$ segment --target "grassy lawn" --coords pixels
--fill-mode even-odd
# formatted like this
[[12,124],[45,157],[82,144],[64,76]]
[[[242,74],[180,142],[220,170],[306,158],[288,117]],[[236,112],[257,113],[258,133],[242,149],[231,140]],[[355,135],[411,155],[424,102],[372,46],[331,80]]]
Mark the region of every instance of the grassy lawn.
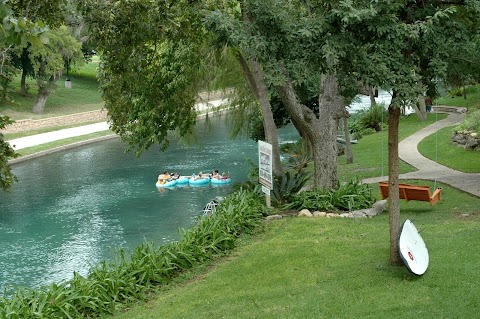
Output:
[[420,142],[418,148],[421,154],[428,158],[453,169],[467,173],[480,173],[480,153],[473,151],[467,151],[462,148],[455,145],[450,142],[454,128],[449,127],[441,130],[436,133],[429,136]]
[[[358,143],[353,145],[353,154],[354,164],[346,164],[346,155],[338,157],[338,174],[341,181],[351,180],[354,176],[360,179],[385,175],[388,175],[388,131],[381,132],[365,136]],[[415,132],[433,123],[437,120],[434,114],[428,114],[427,121],[423,122],[419,121],[416,115],[413,115],[401,118],[399,129],[399,139],[401,140],[409,136]],[[415,170],[414,168],[400,160],[400,173],[407,173]],[[447,116],[442,114],[438,116],[439,121]]]
[[[411,219],[422,234],[430,253],[430,265],[426,274],[420,278],[411,274],[403,267],[389,265],[389,230],[387,213],[371,219],[327,219],[287,218],[266,223],[264,232],[245,239],[242,245],[232,254],[185,275],[148,298],[147,302],[138,303],[111,318],[118,319],[177,318],[403,318],[411,316],[418,318],[474,318],[480,310],[477,293],[480,282],[480,258],[477,245],[480,239],[480,220],[479,199],[445,185],[424,181],[407,181],[408,183],[442,187],[442,200],[433,207],[424,202],[401,202],[401,220]],[[347,165],[344,156],[339,159],[339,176],[342,181],[355,176],[361,178],[381,175],[382,148],[384,152],[384,174],[388,172],[386,157],[386,131],[364,137],[354,148],[354,165]],[[437,120],[434,114],[429,114],[427,122],[421,122],[414,116],[402,118],[400,126],[400,140]],[[399,169],[403,172],[413,169],[403,163]],[[373,194],[379,194],[378,186],[373,184]]]
[[433,207],[425,203],[411,202],[402,204],[402,219],[410,218],[422,234],[430,253],[430,265],[425,276],[419,277],[411,274],[403,267],[389,265],[389,242],[388,217],[386,213],[371,220],[287,218],[271,222],[266,225],[264,233],[248,239],[231,255],[207,267],[201,274],[191,278],[185,278],[152,296],[148,302],[134,305],[126,312],[113,317],[117,319],[164,318],[403,318],[474,318],[480,310],[477,291],[480,283],[480,258],[477,245],[480,239],[480,212],[478,206],[478,199],[444,186],[444,199]]
[[467,87],[466,91],[467,91],[466,99],[462,96],[447,96],[439,98],[434,101],[434,105],[441,105],[454,106],[465,107],[471,109],[480,108],[480,85],[476,85]]
[[36,83],[33,79],[28,79],[27,84],[29,88],[27,97],[23,97],[19,94],[20,80],[18,76],[10,87],[15,89],[11,96],[16,102],[0,106],[0,113],[8,116],[15,120],[26,119],[37,119],[89,111],[101,109],[104,104],[98,88],[98,83],[96,79],[96,72],[98,65],[98,59],[94,59],[91,63],[86,64],[71,72],[70,77],[72,84],[72,89],[64,88],[65,76],[61,77],[56,83],[56,87],[50,96],[46,104],[44,114],[38,115],[31,113],[32,107],[36,99],[37,90]]

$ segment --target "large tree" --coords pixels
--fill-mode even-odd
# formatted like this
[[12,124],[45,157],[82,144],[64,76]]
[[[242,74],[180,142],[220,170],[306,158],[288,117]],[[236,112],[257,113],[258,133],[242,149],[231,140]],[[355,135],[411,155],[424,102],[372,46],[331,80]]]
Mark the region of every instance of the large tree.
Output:
[[[9,51],[16,46],[21,46],[28,42],[33,43],[41,43],[40,37],[45,30],[42,24],[35,23],[24,17],[19,17],[15,16],[13,11],[4,1],[0,1],[0,21],[3,21],[0,25],[0,102],[8,99],[7,90],[7,86],[15,73],[9,62]],[[17,156],[10,144],[4,141],[4,135],[0,132],[0,188],[5,191],[11,186],[15,178],[8,163],[8,160]],[[9,118],[0,114],[0,130],[13,122]]]
[[177,130],[181,136],[190,134],[196,119],[195,101],[205,69],[203,64],[206,53],[205,41],[209,39],[203,28],[201,12],[197,4],[186,1],[160,1],[136,0],[134,1],[92,1],[92,6],[86,6],[86,17],[92,29],[92,41],[97,45],[101,59],[101,66],[99,76],[102,93],[111,123],[112,129],[138,154],[156,143],[164,150],[169,142],[167,134],[171,130]]
[[[210,14],[211,9],[209,1],[156,1],[138,0],[129,2],[119,1],[92,1],[93,5],[87,7],[86,14],[93,30],[92,41],[97,45],[102,58],[102,66],[100,77],[105,106],[112,121],[112,128],[138,153],[157,142],[163,150],[168,146],[168,130],[176,130],[183,136],[191,133],[197,115],[194,106],[197,95],[209,70],[206,61],[212,50],[223,50],[226,46],[237,60],[249,88],[261,107],[264,120],[264,130],[268,140],[273,145],[274,157],[274,173],[281,173],[281,168],[277,132],[270,106],[268,89],[263,76],[264,71],[256,56],[250,54],[218,33],[209,33],[204,25],[206,14]],[[244,15],[231,4],[225,4],[222,8],[232,23],[231,17],[247,21],[249,17]],[[240,25],[243,34],[248,33],[248,27]]]
[[[403,106],[415,103],[419,95],[427,90],[427,84],[432,83],[434,79],[444,78],[446,68],[452,50],[451,41],[459,41],[450,32],[452,27],[464,23],[454,16],[455,8],[447,1],[399,1],[379,2],[373,7],[368,1],[364,2],[359,1],[354,4],[350,2],[343,2],[332,12],[336,16],[335,21],[345,33],[352,34],[357,41],[357,52],[364,54],[356,55],[357,62],[353,64],[352,73],[358,73],[365,83],[393,91],[393,97],[388,109],[389,115],[389,130],[388,134],[389,158],[390,253],[390,261],[395,264],[401,263],[398,251],[398,239],[400,228],[399,182],[398,129],[400,110]],[[460,3],[472,13],[479,8],[479,1],[467,1]]]
[[[9,4],[12,8],[15,16],[23,17],[32,21],[41,21],[52,29],[59,27],[65,19],[65,16],[68,11],[66,10],[66,0],[31,0],[27,1],[15,0],[10,0]],[[30,52],[31,44],[27,42],[23,45],[17,47],[11,51],[13,65],[21,71],[20,92],[24,97],[27,93],[26,80],[27,76],[33,77],[35,73],[30,56]]]
[[81,49],[81,44],[69,34],[66,27],[64,26],[47,32],[48,42],[44,44],[35,44],[30,47],[29,58],[32,64],[34,71],[34,76],[37,82],[38,90],[37,98],[32,108],[32,112],[36,114],[43,113],[48,98],[54,87],[56,82],[64,70],[66,61],[83,61],[83,55]]

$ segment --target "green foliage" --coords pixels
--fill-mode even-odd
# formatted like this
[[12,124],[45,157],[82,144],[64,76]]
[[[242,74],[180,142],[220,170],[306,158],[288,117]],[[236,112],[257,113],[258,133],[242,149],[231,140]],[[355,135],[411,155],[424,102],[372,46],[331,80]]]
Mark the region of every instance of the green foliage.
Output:
[[312,153],[310,145],[303,138],[294,143],[289,143],[281,145],[281,151],[284,155],[286,157],[286,161],[285,165],[287,169],[291,169],[297,172],[301,171],[307,167],[308,163],[312,161]]
[[475,111],[468,114],[463,122],[463,123],[456,127],[457,130],[466,131],[476,132],[476,133],[480,134],[480,109]]
[[204,42],[208,38],[205,34],[198,4],[184,0],[178,1],[163,1],[159,2],[143,0],[123,1],[109,1],[95,0],[87,5],[86,18],[92,30],[92,41],[96,44],[102,60],[99,75],[103,99],[111,121],[112,129],[128,143],[130,149],[134,149],[137,155],[157,142],[162,150],[168,147],[168,130],[177,130],[180,136],[190,135],[196,120],[197,113],[194,107],[195,99],[203,72],[204,57],[206,49]]
[[326,190],[318,188],[311,190],[302,192],[292,198],[289,204],[285,205],[286,208],[291,209],[308,209],[312,211],[318,210],[325,211],[349,211],[371,207],[375,200],[370,185],[362,183],[355,179],[339,186],[337,190]]
[[377,132],[381,131],[386,123],[388,119],[388,111],[386,110],[384,105],[380,104],[375,104],[374,106],[368,109],[362,110],[360,112],[360,119],[359,121],[362,129],[373,129]]
[[372,134],[376,132],[383,131],[387,126],[388,116],[388,112],[383,104],[377,104],[372,108],[364,109],[357,112],[351,115],[349,119],[349,126],[353,139],[361,139],[365,135]]
[[294,173],[287,171],[282,175],[274,176],[274,182],[272,194],[274,200],[278,205],[282,205],[290,201],[305,185],[307,181],[311,176],[303,171],[298,171]]
[[207,218],[199,218],[197,223],[190,229],[182,231],[180,241],[156,248],[153,243],[145,243],[138,247],[129,255],[123,250],[119,251],[116,259],[111,262],[104,262],[91,270],[86,278],[75,272],[73,279],[38,290],[21,289],[0,298],[0,318],[4,319],[19,318],[83,318],[102,317],[115,311],[136,300],[145,298],[145,294],[160,285],[168,283],[176,276],[217,256],[223,255],[235,247],[239,236],[246,233],[251,233],[260,225],[263,214],[263,205],[256,194],[245,191],[239,191],[228,196],[217,209],[213,215]]
[[44,33],[47,29],[41,21],[35,22],[27,18],[18,12],[14,12],[9,4],[13,3],[13,5],[18,4],[18,2],[8,2],[7,0],[0,0],[0,86],[0,101],[9,100],[8,91],[8,86],[15,74],[15,70],[11,63],[8,53],[15,47],[23,47],[28,43],[40,44],[46,41],[44,37]]
[[75,61],[79,62],[83,60],[80,43],[74,38],[70,36],[66,27],[64,26],[54,30],[51,30],[47,33],[48,43],[44,45],[32,44],[29,51],[29,57],[32,64],[37,82],[39,93],[47,90],[51,82],[50,79],[55,76],[64,69],[65,61]]
[[[5,191],[10,188],[13,182],[16,181],[16,178],[13,174],[9,165],[8,164],[8,160],[19,156],[12,148],[9,143],[5,142],[3,133],[0,132],[0,188]],[[4,116],[0,116],[0,130],[5,128],[8,124],[14,123],[8,117]]]

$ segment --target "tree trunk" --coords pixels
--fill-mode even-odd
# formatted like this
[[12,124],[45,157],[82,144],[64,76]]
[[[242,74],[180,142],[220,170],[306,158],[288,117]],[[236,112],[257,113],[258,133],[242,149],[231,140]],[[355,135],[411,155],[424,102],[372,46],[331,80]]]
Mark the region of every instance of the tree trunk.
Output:
[[39,81],[39,83],[37,99],[33,106],[32,111],[35,114],[42,114],[44,110],[47,101],[56,80],[57,80],[57,76],[51,76],[49,80],[45,83],[42,84],[42,81]]
[[347,164],[353,164],[353,155],[352,148],[349,131],[348,122],[348,117],[346,116],[344,117],[343,118],[343,126],[345,137],[345,149],[347,161]]
[[278,141],[278,134],[276,125],[274,121],[269,100],[268,89],[264,82],[262,69],[258,62],[254,60],[249,60],[248,63],[240,53],[237,53],[237,58],[242,68],[245,77],[252,91],[260,103],[263,116],[263,123],[266,140],[268,143],[272,145],[272,152],[273,156],[272,163],[272,170],[274,175],[279,175],[283,173],[283,170],[280,157],[280,149]]
[[[388,133],[388,139],[389,179],[389,207],[390,213],[389,217],[390,233],[390,263],[398,265],[402,263],[399,254],[399,245],[398,241],[400,232],[400,212],[399,189],[399,165],[398,146],[399,138],[398,134],[399,130],[400,108],[396,107],[391,103],[388,109],[389,114],[388,119],[389,128]],[[395,92],[392,101],[393,102],[395,98]]]
[[33,106],[32,111],[35,114],[42,114],[44,110],[46,103],[50,94],[50,90],[44,90],[46,91],[39,92],[37,96],[37,99]]
[[[334,189],[338,187],[338,181],[336,165],[337,163],[337,149],[336,142],[337,120],[343,113],[344,108],[343,99],[338,96],[338,84],[334,75],[322,77],[319,99],[319,114],[318,119],[313,111],[300,103],[287,72],[285,68],[281,68],[284,74],[286,79],[284,83],[276,87],[279,94],[301,136],[307,140],[311,146],[314,165],[314,178],[315,186],[325,189]],[[341,105],[341,112],[339,112],[339,105]]]
[[376,88],[375,87],[371,87],[369,91],[370,102],[370,106],[372,110],[376,105],[375,96],[375,92]]
[[22,71],[20,86],[20,92],[21,96],[27,96],[27,92],[26,83],[27,72],[25,68],[23,68]]
[[426,121],[427,118],[426,113],[426,109],[425,98],[423,95],[419,95],[419,107],[416,107],[416,113],[418,117],[421,121]]

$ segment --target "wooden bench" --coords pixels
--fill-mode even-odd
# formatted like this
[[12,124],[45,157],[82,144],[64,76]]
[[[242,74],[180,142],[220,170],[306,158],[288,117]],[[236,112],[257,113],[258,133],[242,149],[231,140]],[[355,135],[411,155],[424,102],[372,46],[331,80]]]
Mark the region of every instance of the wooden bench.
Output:
[[[430,186],[418,186],[406,184],[399,184],[399,199],[405,199],[407,202],[411,200],[426,201],[433,205],[441,199],[441,188],[437,188],[431,196],[430,191]],[[382,200],[388,197],[389,188],[387,182],[381,182],[379,183]]]

